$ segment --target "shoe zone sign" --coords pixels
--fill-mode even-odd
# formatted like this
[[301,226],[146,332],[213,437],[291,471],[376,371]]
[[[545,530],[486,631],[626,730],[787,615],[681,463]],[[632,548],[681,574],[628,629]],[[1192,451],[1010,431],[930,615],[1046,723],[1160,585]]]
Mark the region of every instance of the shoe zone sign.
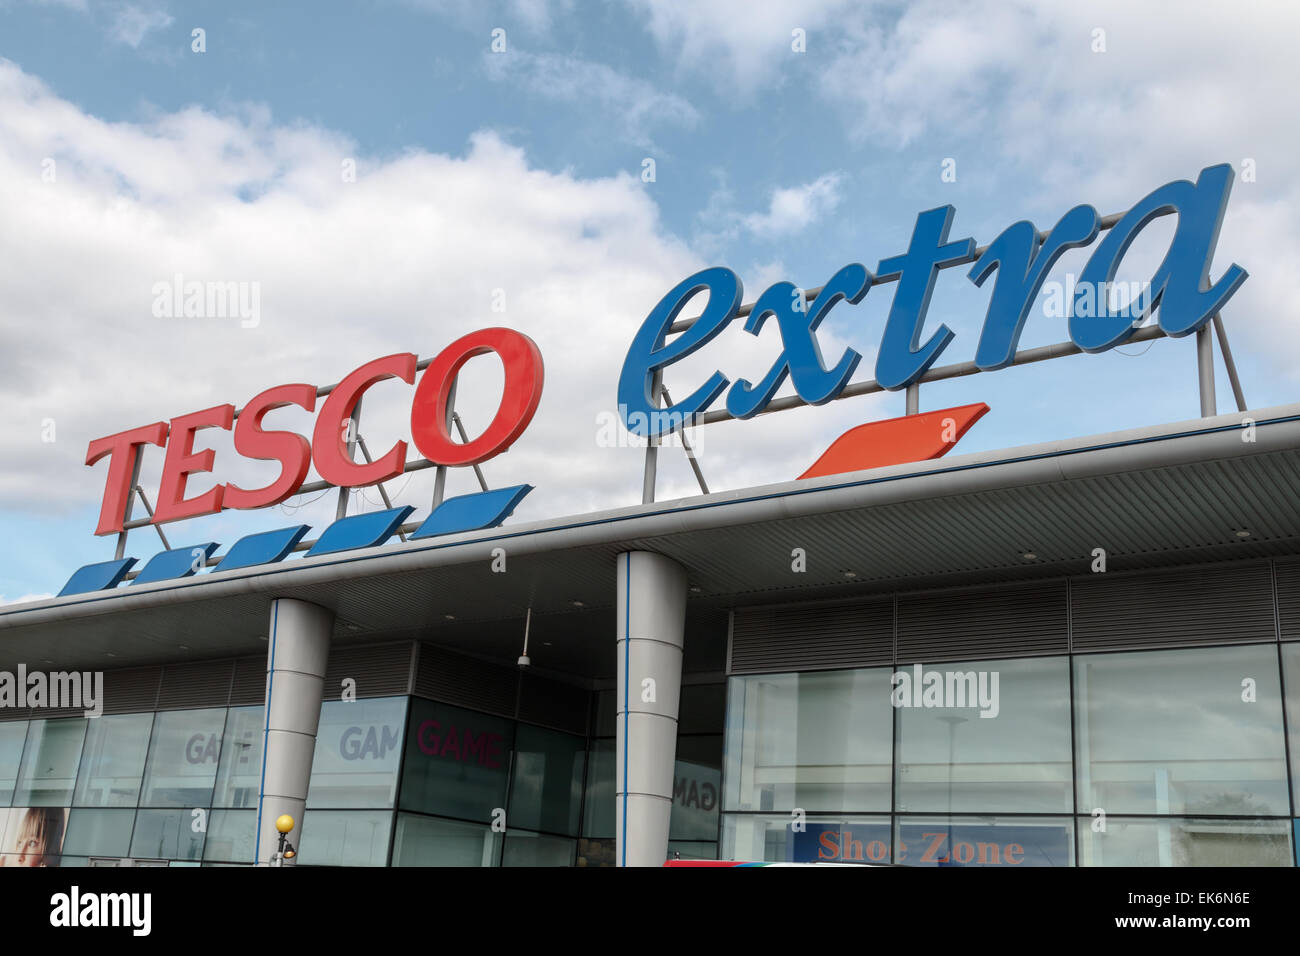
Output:
[[[858,262],[840,267],[811,302],[790,282],[777,282],[759,295],[739,333],[758,336],[769,320],[776,322],[783,347],[759,382],[731,378],[719,368],[669,408],[658,405],[656,382],[665,369],[708,346],[730,328],[742,302],[742,282],[732,270],[714,266],[691,275],[670,290],[648,315],[629,347],[618,382],[618,401],[624,426],[636,436],[655,437],[689,426],[721,400],[731,418],[748,419],[763,411],[787,380],[805,403],[819,406],[838,397],[853,377],[863,356],[851,348],[829,359],[822,355],[815,333],[839,302],[859,303],[874,285],[897,282],[875,360],[875,380],[884,390],[900,390],[920,380],[950,344],[955,334],[944,324],[926,334],[926,314],[940,269],[970,264],[966,279],[991,293],[973,363],[983,372],[1011,366],[1029,313],[1052,266],[1070,249],[1091,246],[1102,231],[1102,218],[1090,204],[1071,207],[1044,235],[1026,219],[1012,224],[978,253],[974,238],[949,236],[956,208],[947,205],[919,213],[906,251],[880,260],[874,273]],[[1248,272],[1234,263],[1211,283],[1210,269],[1234,177],[1231,166],[1224,164],[1203,168],[1195,182],[1179,180],[1158,187],[1122,214],[1092,251],[1075,286],[1068,322],[1070,340],[1084,352],[1102,352],[1124,343],[1156,308],[1160,329],[1173,338],[1201,330],[1246,280]],[[1140,302],[1113,309],[1107,294],[1131,244],[1151,221],[1170,214],[1178,216],[1174,235]],[[702,292],[708,297],[700,317],[669,343],[668,334],[685,305]]]
[[1071,866],[1069,826],[1058,824],[1026,825],[995,825],[975,823],[936,823],[904,823],[899,826],[897,845],[891,848],[890,824],[884,823],[806,823],[796,829],[796,824],[787,824],[786,857],[788,862],[811,863],[894,863],[917,866],[1007,867]]

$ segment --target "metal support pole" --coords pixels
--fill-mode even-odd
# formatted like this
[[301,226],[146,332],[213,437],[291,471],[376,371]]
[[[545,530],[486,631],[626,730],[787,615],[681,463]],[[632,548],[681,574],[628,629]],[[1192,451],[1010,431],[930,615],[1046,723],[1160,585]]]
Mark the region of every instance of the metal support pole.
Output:
[[[348,420],[348,430],[347,453],[349,460],[354,457],[359,431],[359,421],[363,399],[359,396]],[[347,512],[349,489],[345,487],[339,487],[339,498],[336,510],[336,520],[345,517]]]
[[[154,512],[146,495],[142,487],[138,484],[133,487],[135,491],[139,496],[141,501],[151,520],[154,516]],[[155,524],[154,527],[165,549],[170,550],[170,545],[163,532],[160,525]]]
[[[684,452],[693,471],[703,494],[709,494],[709,490],[697,460],[696,456],[683,427],[680,435]],[[660,391],[666,407],[672,407],[672,400],[665,386],[661,386]]]
[[1235,363],[1231,352],[1226,334],[1226,330],[1220,314],[1216,313],[1212,320],[1223,359],[1238,409],[1243,412],[1247,410],[1247,406]]
[[[655,492],[657,469],[658,439],[653,434],[648,437],[645,457],[643,477],[643,504],[653,503],[655,499]],[[663,387],[661,370],[656,370],[653,375],[651,391],[653,398],[653,408],[659,408],[659,397]],[[652,431],[655,424],[653,420],[650,424]]]
[[[451,418],[456,427],[462,443],[468,444],[469,442],[466,431],[460,417],[457,413],[451,412]],[[472,468],[480,485],[482,491],[487,491],[489,488],[481,469],[478,464],[473,464]]]
[[[125,548],[127,536],[129,529],[125,526],[130,521],[134,502],[134,495],[128,494],[124,516],[123,530],[118,534],[115,552],[115,560],[121,560],[125,555]],[[143,447],[136,447],[131,479],[130,488],[137,488],[138,484],[143,454]]]
[[919,414],[919,382],[914,382],[905,387],[905,397],[906,407],[905,414],[909,416]]
[[1213,344],[1209,325],[1204,325],[1196,333],[1200,403],[1200,413],[1202,417],[1211,417],[1217,414],[1213,360]]
[[[368,465],[373,461],[362,436],[358,432],[357,437],[357,442],[363,456]],[[376,486],[385,505],[390,510],[394,507],[381,481]],[[399,539],[404,542],[406,539],[405,534],[398,528]]]
[[[431,510],[438,508],[444,499],[447,466],[440,464],[436,466],[435,481]],[[446,427],[449,432],[453,421],[457,384],[457,380],[453,379],[448,391],[446,415]]]

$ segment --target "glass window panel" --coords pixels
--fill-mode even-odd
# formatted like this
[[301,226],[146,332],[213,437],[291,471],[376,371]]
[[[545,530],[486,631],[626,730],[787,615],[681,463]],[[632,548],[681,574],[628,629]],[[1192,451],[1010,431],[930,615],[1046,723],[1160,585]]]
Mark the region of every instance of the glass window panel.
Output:
[[954,866],[1011,868],[1034,867],[1066,867],[1074,865],[1074,845],[1071,820],[1067,818],[981,816],[977,817],[914,817],[896,818],[896,863],[909,866]]
[[613,838],[597,839],[584,838],[578,839],[577,857],[575,862],[577,867],[614,867],[616,863],[616,842]]
[[722,736],[689,736],[677,738],[672,804],[670,819],[670,839],[688,841],[713,841],[717,840],[721,782]]
[[791,814],[723,814],[721,859],[754,862],[836,862],[889,863],[891,850],[890,820],[888,816],[807,816],[802,831],[793,829]]
[[161,712],[156,715],[147,765],[141,807],[210,807],[218,763],[226,711],[222,707],[197,710]]
[[0,721],[0,807],[7,807],[11,805],[25,741],[28,731],[28,721]]
[[504,808],[511,750],[511,721],[425,700],[413,699],[409,733],[406,738],[401,803],[402,808],[485,822],[490,822],[495,809]]
[[209,816],[207,837],[204,844],[203,860],[249,864],[255,860],[256,852],[255,842],[257,810],[213,810]]
[[611,739],[593,740],[589,755],[589,767],[587,776],[582,835],[590,837],[613,837],[615,830],[616,809],[615,800],[615,741]]
[[726,711],[726,683],[709,684],[686,684],[681,687],[678,734],[721,734],[724,730]]
[[[917,673],[918,664],[897,668],[909,680],[896,688],[908,705],[896,708],[897,757],[896,808],[901,811],[962,812],[1073,812],[1070,693],[1067,657],[926,665]],[[969,706],[934,707],[912,706],[931,673],[943,681],[941,702],[967,701]]]
[[305,865],[350,866],[385,866],[387,859],[392,818],[391,811],[360,810],[356,811],[308,810],[304,812],[297,861]]
[[212,807],[253,808],[257,806],[261,779],[263,731],[263,706],[256,705],[229,709],[222,738],[220,758],[212,800]]
[[581,806],[585,757],[585,739],[567,734],[521,724],[517,729],[508,820],[512,827],[577,835]]
[[61,855],[65,843],[67,809],[55,807],[0,809],[0,866],[48,867],[61,865]]
[[714,842],[704,842],[670,841],[668,845],[668,859],[695,860],[718,860],[718,844]]
[[[139,858],[197,861],[201,859],[205,834],[202,829],[196,832],[194,828],[195,820],[191,810],[139,810],[136,817],[134,831],[131,843],[131,856]],[[200,825],[206,827],[207,823],[205,818]]]
[[576,851],[576,841],[569,838],[510,830],[506,834],[502,866],[510,867],[568,867],[573,865]]
[[892,765],[891,669],[885,668],[733,678],[730,686],[726,768],[725,809],[767,811],[793,810],[865,811],[890,810]]
[[89,721],[73,803],[77,806],[98,807],[136,807],[139,796],[153,719],[153,713],[103,716]]
[[15,789],[13,803],[22,806],[67,806],[71,804],[87,725],[87,718],[33,720],[29,726],[22,764]]
[[[1080,812],[1099,806],[1109,814],[1123,813],[1244,815],[1290,815],[1276,647],[1265,645],[1239,647],[1092,655],[1075,658],[1076,739]],[[1243,681],[1253,680],[1254,699],[1247,701]]]
[[1124,819],[1107,816],[1105,832],[1093,832],[1091,817],[1079,817],[1077,824],[1081,866],[1167,866],[1186,867],[1207,866],[1292,866],[1291,828],[1287,820]]
[[402,813],[398,815],[393,855],[393,866],[440,866],[485,867],[497,866],[501,834],[491,830],[490,826]]
[[617,693],[615,689],[598,690],[594,695],[596,711],[595,716],[595,737],[615,736],[617,729],[616,716],[617,708],[616,697]]
[[1287,725],[1289,729],[1290,749],[1290,763],[1292,770],[1293,799],[1295,806],[1300,807],[1300,643],[1282,643],[1280,647],[1285,678]]
[[136,811],[129,809],[72,809],[69,814],[63,849],[65,853],[78,856],[127,857],[129,853],[131,836]]
[[322,704],[307,802],[308,807],[392,808],[396,792],[406,703],[405,697],[328,702]]

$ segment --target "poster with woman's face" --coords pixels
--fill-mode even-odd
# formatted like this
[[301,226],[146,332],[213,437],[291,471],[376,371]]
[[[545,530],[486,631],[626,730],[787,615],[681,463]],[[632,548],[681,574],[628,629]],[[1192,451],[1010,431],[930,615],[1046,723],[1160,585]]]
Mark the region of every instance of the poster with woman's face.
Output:
[[0,845],[0,866],[19,867],[59,866],[69,809],[54,807],[0,809],[0,831],[3,835]]

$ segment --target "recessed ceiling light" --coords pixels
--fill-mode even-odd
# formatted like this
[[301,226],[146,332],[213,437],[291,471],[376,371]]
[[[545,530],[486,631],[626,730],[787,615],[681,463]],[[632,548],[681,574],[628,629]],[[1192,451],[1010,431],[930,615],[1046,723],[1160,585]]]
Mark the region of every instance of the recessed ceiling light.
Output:
[[357,631],[361,629],[359,624],[352,622],[347,622],[345,625],[346,629],[353,631]]
[[544,643],[543,641],[543,646],[549,647],[552,646],[552,642],[546,641]]
[[578,608],[582,608],[586,606],[584,602],[579,600],[571,601],[572,606]]
[[184,650],[188,650],[190,649],[188,645],[180,644],[177,648]]
[[456,618],[456,616],[452,614],[445,614],[443,619],[450,621],[454,621]]
[[110,652],[106,652],[106,656],[111,657],[115,657],[118,656],[114,653]]
[[688,589],[693,593],[697,594],[702,592],[702,588],[697,585],[693,585]]
[[42,662],[47,664],[51,664],[55,663],[52,660],[48,659],[42,659]]
[[1027,551],[1022,554],[1022,558],[1026,560],[1032,561],[1037,559],[1038,555],[1034,552],[1030,551]]
[[856,572],[851,570],[844,570],[842,573],[846,579],[854,579],[858,576]]
[[1242,529],[1236,531],[1236,536],[1241,539],[1250,538],[1252,533],[1248,530]]

